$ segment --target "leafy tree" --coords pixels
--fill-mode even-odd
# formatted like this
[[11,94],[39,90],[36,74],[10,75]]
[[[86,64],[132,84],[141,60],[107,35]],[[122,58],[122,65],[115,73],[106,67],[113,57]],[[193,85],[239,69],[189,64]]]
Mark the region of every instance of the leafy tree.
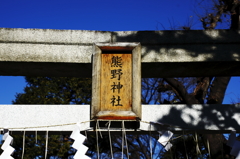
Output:
[[[122,153],[124,157],[124,158],[137,159],[150,159],[151,155],[156,159],[161,157],[161,151],[162,147],[158,141],[157,143],[158,137],[159,135],[153,134],[155,135],[132,135],[128,134],[126,137],[127,141],[127,148],[124,146],[124,150],[122,152],[123,137],[122,135],[118,135],[112,134],[111,136],[112,146],[110,147],[109,135],[103,135],[102,138],[100,136],[98,141],[99,143],[99,149],[100,155],[99,153],[100,158],[112,158],[112,154],[114,159],[115,158],[122,158]],[[93,158],[97,158],[98,153],[97,150],[96,145],[97,145],[96,141],[95,136],[91,136],[93,137],[87,139],[89,140],[86,144],[89,148],[89,150],[87,154]],[[125,145],[126,145],[125,141],[124,140],[124,145]],[[112,148],[112,152],[111,154],[111,150]]]
[[[193,78],[183,78],[143,79],[142,82],[143,91],[142,98],[145,104],[156,103],[186,103],[190,104],[201,103],[207,103],[211,100],[216,99],[223,99],[224,92],[222,96],[213,95],[215,91],[210,90],[210,86],[214,88],[213,84],[217,77],[211,79],[207,77],[201,78],[191,77]],[[91,79],[65,78],[35,77],[26,77],[28,84],[25,89],[25,93],[17,94],[14,104],[46,104],[68,104],[87,103],[90,101],[91,93]],[[127,138],[129,145],[129,151],[133,158],[141,156],[141,158],[150,158],[151,152],[149,148],[149,138],[152,138],[153,153],[162,148],[157,141],[157,137],[146,135],[134,136],[136,135],[128,135]],[[48,158],[71,158],[75,151],[69,147],[73,142],[66,136],[53,135],[49,137],[48,154]],[[45,153],[45,135],[37,135],[37,143],[34,135],[26,135],[25,142],[25,158],[42,158]],[[204,134],[199,136],[201,142],[194,142],[193,137],[189,136],[183,136],[186,141],[186,147],[189,158],[199,157],[196,152],[190,149],[198,144],[201,145],[201,154],[207,155],[206,151]],[[169,157],[182,158],[179,156],[185,156],[185,148],[177,146],[183,144],[183,141],[179,140],[173,140],[173,144],[172,153],[161,151],[155,155],[159,157],[169,158]],[[109,157],[110,151],[109,143],[108,136],[104,136],[99,142],[101,149],[101,156]],[[114,155],[118,156],[121,155],[122,136],[112,136]],[[89,136],[87,144],[90,149],[87,154],[94,157],[97,153],[96,144],[96,140],[93,136]],[[18,149],[14,155],[18,159],[22,154],[22,136],[14,136],[15,141],[13,146]],[[214,145],[220,145],[219,151],[222,153],[222,144],[225,144],[226,140],[221,134],[214,136],[208,136],[210,144],[215,137],[218,137],[218,143]],[[222,91],[225,91],[227,84],[218,83]],[[211,147],[211,153],[219,148]],[[210,98],[210,95],[216,96],[219,98]],[[219,139],[223,140],[224,142],[219,143]],[[127,155],[126,149],[123,154]],[[219,94],[219,90],[217,89],[217,93]],[[172,154],[176,155],[173,157]]]
[[[17,93],[15,101],[14,99],[13,104],[89,104],[91,95],[91,79],[75,78],[69,78],[63,77],[59,78],[55,77],[26,77],[27,86],[24,89],[24,93]],[[148,135],[127,135],[128,145],[128,151],[131,155],[130,154],[130,158],[150,158],[151,151],[149,145],[149,137],[152,141],[152,149],[155,154],[159,156],[161,153],[157,151],[161,146],[157,141],[157,137],[152,137]],[[71,147],[72,141],[68,136],[64,135],[49,135],[48,142],[48,158],[54,158],[58,159],[63,158],[72,158],[75,152]],[[46,141],[46,135],[37,135],[37,140],[35,135],[25,135],[25,143],[24,158],[28,159],[33,158],[44,158],[45,153]],[[98,143],[100,148],[99,152],[101,157],[106,158],[112,157],[111,156],[109,139],[108,135],[103,135],[103,138],[99,137]],[[89,139],[84,143],[90,148],[86,155],[92,156],[94,159],[97,156],[96,137],[95,135],[87,135]],[[122,147],[122,136],[116,135],[112,135],[112,139],[113,145],[112,147],[114,156],[117,157],[121,156]],[[22,156],[23,146],[23,135],[14,135],[14,142],[12,146],[16,148],[16,152],[14,153],[14,157],[19,158]],[[150,85],[152,86],[147,89],[154,89],[154,92],[157,93],[157,83],[152,79],[154,85]],[[127,150],[124,151],[125,156],[127,156]],[[149,102],[153,100],[151,99]]]
[[[91,99],[91,79],[80,78],[60,77],[25,77],[27,85],[24,89],[24,93],[17,93],[16,98],[13,102],[13,104],[89,104]],[[69,136],[63,135],[49,135],[48,142],[48,158],[50,159],[71,158],[75,152],[75,150],[71,148],[72,141]],[[25,142],[24,159],[44,158],[45,153],[46,135],[37,135],[37,139],[35,135],[26,135]],[[16,152],[14,153],[14,157],[21,158],[22,154],[23,140],[23,136],[19,135],[14,135],[13,147],[16,148]]]
[[[32,159],[36,158],[37,159],[41,159],[45,158],[46,140],[48,141],[48,145],[47,158],[50,159],[58,159],[63,158],[65,159],[70,158],[75,154],[75,150],[69,147],[72,143],[72,142],[67,136],[63,135],[49,135],[47,139],[45,135],[37,135],[37,137],[34,135],[25,135],[24,155],[24,159]],[[13,157],[16,158],[21,158],[21,157],[23,153],[23,135],[12,135],[14,139],[13,145],[11,145],[15,148],[15,152],[13,153]]]
[[26,77],[27,86],[24,89],[24,93],[17,93],[16,98],[13,102],[13,104],[89,104],[91,99],[91,79],[76,78],[64,77]]

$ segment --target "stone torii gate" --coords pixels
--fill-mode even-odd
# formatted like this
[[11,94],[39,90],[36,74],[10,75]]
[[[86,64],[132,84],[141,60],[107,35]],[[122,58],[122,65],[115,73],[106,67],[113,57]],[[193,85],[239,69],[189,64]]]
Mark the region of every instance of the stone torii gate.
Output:
[[[93,45],[96,43],[105,43],[109,45],[127,44],[136,42],[141,44],[141,73],[143,78],[150,77],[184,77],[207,76],[240,76],[240,33],[235,31],[225,30],[201,31],[119,31],[115,32],[101,31],[33,29],[12,29],[2,28],[0,31],[0,75],[11,76],[59,76],[80,77],[92,77],[92,63]],[[142,121],[160,122],[166,124],[180,126],[173,129],[177,131],[182,128],[190,130],[208,132],[208,130],[220,132],[228,132],[233,129],[240,132],[240,105],[142,105]],[[42,131],[67,132],[73,130],[73,125],[68,124],[90,120],[90,105],[0,105],[0,128],[16,128],[10,131]],[[140,122],[140,130],[148,130],[147,126]],[[81,128],[86,129],[89,127],[89,122]]]

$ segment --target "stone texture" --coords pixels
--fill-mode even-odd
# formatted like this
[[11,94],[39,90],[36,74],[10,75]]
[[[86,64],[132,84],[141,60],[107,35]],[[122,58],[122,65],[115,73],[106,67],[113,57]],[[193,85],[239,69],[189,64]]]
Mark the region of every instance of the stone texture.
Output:
[[[198,131],[217,130],[220,132],[235,130],[240,131],[240,105],[200,105],[194,104],[196,105],[146,105],[142,106],[142,113],[143,111],[142,120],[145,121],[149,121],[161,123],[165,124],[170,125],[173,130],[194,130]],[[146,126],[142,125],[142,129],[146,129]],[[153,131],[155,125],[152,125]],[[159,126],[157,123],[155,127]]]
[[91,45],[63,45],[41,44],[33,44],[17,43],[11,44],[13,43],[0,43],[0,57],[2,62],[34,62],[44,62],[73,63],[91,63],[92,47]]
[[94,31],[82,30],[64,30],[44,29],[21,29],[11,28],[13,29],[7,28],[0,28],[0,42],[22,43],[31,43],[35,44],[39,43],[50,44],[80,44],[84,43],[86,44],[90,44],[98,42],[110,42],[111,36],[111,32]]
[[[175,131],[184,130],[189,131],[193,130],[197,131],[206,132],[209,130],[216,130],[219,132],[229,132],[233,129],[240,133],[240,105],[170,105],[142,105],[142,118],[140,124],[140,130],[146,131],[150,130],[149,123],[145,122],[161,123],[167,125],[171,125],[171,130]],[[35,130],[42,131],[72,131],[74,128],[74,124],[78,122],[87,122],[81,125],[82,131],[90,128],[90,107],[89,105],[0,105],[0,129],[7,128],[11,131],[25,131],[23,130],[31,131]],[[151,130],[161,130],[162,128],[159,129],[159,124],[151,124]],[[55,125],[63,125],[61,126],[53,126]],[[36,127],[34,128],[28,128],[30,127]]]
[[[224,30],[202,31],[198,30],[190,31],[121,31],[115,32],[97,31],[75,30],[61,30],[39,29],[14,29],[0,28],[0,75],[25,76],[34,76],[39,69],[30,63],[37,62],[41,67],[40,75],[45,76],[51,75],[58,76],[91,77],[91,72],[87,72],[92,68],[91,58],[94,43],[108,43],[112,45],[116,43],[140,43],[142,47],[141,51],[142,67],[142,77],[168,77],[201,76],[240,76],[240,66],[240,34],[236,31]],[[78,64],[78,69],[70,66],[69,64]],[[63,74],[60,73],[59,68],[63,68]],[[28,71],[23,70],[27,67]],[[52,67],[49,69],[49,64]]]
[[[81,125],[82,130],[88,129],[90,124],[89,124],[90,114],[90,108],[88,104],[87,106],[81,105],[0,105],[0,129],[6,128],[15,131],[25,131],[23,130],[31,131],[35,130],[40,131],[47,131],[45,130],[54,131],[73,131],[75,123],[87,122]],[[58,125],[60,126],[53,126]]]
[[[29,29],[12,29],[2,28],[0,31],[0,75],[23,76],[63,76],[86,77],[92,77],[92,56],[94,43],[124,43],[139,42],[142,47],[141,51],[142,65],[142,77],[172,77],[205,76],[240,76],[240,36],[239,32],[227,30],[201,31],[141,31],[111,32],[71,30]],[[182,105],[142,105],[142,121],[151,122],[160,122],[166,124],[173,125],[173,130],[178,130],[182,128],[191,130],[191,129],[203,131],[209,130],[228,131],[234,129],[240,132],[239,124],[240,118],[240,105],[194,105],[190,106]],[[40,127],[32,130],[72,131],[74,125],[43,128],[43,126],[57,125],[89,121],[90,117],[90,105],[84,105],[0,105],[0,128],[19,128],[13,130],[23,131],[28,127]],[[140,128],[144,130],[149,130],[149,125],[142,122]],[[81,128],[86,130],[89,125],[87,124]]]

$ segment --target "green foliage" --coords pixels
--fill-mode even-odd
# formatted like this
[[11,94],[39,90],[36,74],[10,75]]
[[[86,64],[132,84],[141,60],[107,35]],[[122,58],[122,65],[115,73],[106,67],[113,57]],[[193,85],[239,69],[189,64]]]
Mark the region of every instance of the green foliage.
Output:
[[[142,135],[132,135],[130,134],[126,135],[128,147],[126,149],[126,143],[124,139],[122,135],[112,134],[111,137],[111,142],[112,144],[110,148],[109,136],[105,134],[106,135],[99,136],[98,139],[98,145],[100,154],[99,158],[111,158],[111,150],[112,148],[113,158],[122,158],[122,153],[123,153],[123,154],[124,158],[137,159],[147,159],[151,158],[151,153],[154,159],[159,159],[161,155],[161,151],[158,150],[160,150],[162,146],[160,144],[157,140],[159,135],[153,134],[151,136],[146,134]],[[94,135],[89,136],[88,134],[88,139],[85,143],[89,148],[87,155],[92,156],[92,158],[97,158],[97,149],[96,136]],[[122,148],[123,140],[124,140],[124,147],[123,152],[122,152]],[[150,145],[151,142],[151,147]]]
[[[81,78],[59,77],[26,77],[27,86],[24,89],[24,93],[17,93],[15,101],[14,99],[13,104],[89,104],[91,99],[91,82],[92,82],[90,78]],[[48,143],[47,150],[48,158],[61,159],[71,158],[75,152],[75,150],[71,148],[72,140],[70,140],[68,136],[60,135],[49,135],[48,139]],[[35,135],[25,135],[24,159],[43,158],[45,154],[46,140],[46,135],[37,135],[37,141]],[[16,150],[12,156],[16,158],[21,158],[22,154],[23,146],[23,135],[14,135],[13,137],[14,139],[13,146]]]
[[[53,158],[59,159],[64,158],[68,158],[68,156],[72,156],[75,152],[75,150],[69,147],[72,143],[72,141],[68,139],[66,139],[66,137],[62,135],[51,135],[47,138],[48,146],[48,151],[47,149],[48,158],[52,157]],[[25,135],[24,157],[24,159],[43,158],[44,158],[45,154],[46,142],[46,135],[37,135],[37,139],[35,135]],[[14,152],[13,157],[16,158],[21,158],[23,149],[23,135],[13,135],[14,141],[12,146],[14,147],[16,151]]]
[[24,93],[17,93],[16,98],[13,102],[13,104],[89,104],[91,99],[91,79],[89,78],[86,79],[82,78],[59,77],[58,77],[26,77],[27,86],[24,89]]
[[[91,79],[62,77],[26,77],[27,86],[24,89],[24,93],[17,93],[15,101],[14,99],[13,104],[89,104],[91,99]],[[208,158],[208,151],[206,151],[206,143],[203,142],[204,139],[198,134],[198,141],[194,140],[194,135],[185,135],[180,138],[172,140],[171,142],[173,146],[170,151],[166,152],[158,142],[158,136],[140,135],[127,135],[128,145],[128,154],[125,147],[124,154],[125,156],[129,155],[130,158],[150,158],[151,152],[155,158],[170,159],[186,158],[187,155],[189,159],[195,159]],[[191,92],[203,89],[197,89],[196,84],[204,83],[204,81],[197,82],[197,78],[180,78],[172,80],[164,79],[172,82],[171,85],[162,79],[153,79],[146,79],[142,80],[142,103],[163,103],[166,101],[174,103],[180,101],[182,101],[183,97],[181,97],[178,90],[173,88],[174,84],[182,85],[181,89],[185,89],[191,96]],[[71,148],[72,140],[70,140],[68,136],[58,135],[49,135],[47,150],[49,159],[63,159],[72,158],[75,152],[75,150]],[[24,155],[24,159],[33,159],[44,158],[46,145],[46,140],[45,135],[38,135],[36,140],[35,135],[26,135],[25,138]],[[98,137],[98,145],[101,158],[111,158],[109,136],[107,135],[102,138]],[[97,150],[96,135],[87,135],[88,139],[84,144],[90,148],[86,155],[96,158],[98,153]],[[122,151],[122,136],[112,135],[112,146],[114,157],[118,158],[121,157]],[[16,158],[21,158],[23,147],[23,135],[16,135],[14,138],[13,146],[16,150],[13,156]],[[152,142],[152,151],[150,148],[149,141],[150,137]]]

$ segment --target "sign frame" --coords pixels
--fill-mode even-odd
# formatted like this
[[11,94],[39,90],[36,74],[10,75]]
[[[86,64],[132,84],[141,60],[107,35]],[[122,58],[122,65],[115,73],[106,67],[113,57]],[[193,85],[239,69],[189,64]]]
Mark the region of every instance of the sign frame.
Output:
[[[93,45],[92,66],[92,89],[91,112],[91,119],[102,120],[141,120],[142,116],[141,99],[141,47],[140,43],[96,43]],[[125,52],[132,54],[132,103],[131,110],[116,110],[118,111],[112,110],[107,111],[105,110],[101,110],[101,94],[100,96],[101,88],[101,75],[102,57],[102,53],[107,53],[105,52],[118,53],[127,53]]]

